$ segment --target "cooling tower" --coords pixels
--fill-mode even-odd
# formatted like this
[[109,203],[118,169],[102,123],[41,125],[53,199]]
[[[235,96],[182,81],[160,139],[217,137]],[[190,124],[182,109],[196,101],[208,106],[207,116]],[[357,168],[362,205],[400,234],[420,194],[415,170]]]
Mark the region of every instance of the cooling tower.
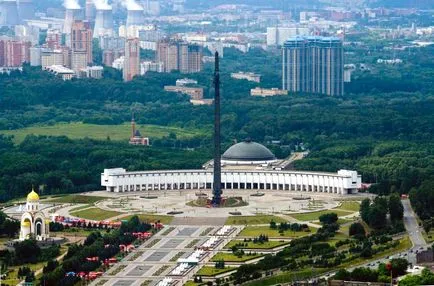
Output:
[[0,0],[0,26],[12,26],[20,24],[20,20],[18,10],[18,6],[16,1],[14,0]]
[[113,22],[112,9],[97,9],[96,12],[96,18],[93,36],[95,38],[97,38],[101,36],[108,35],[110,36],[113,35]]
[[63,28],[63,33],[68,34],[70,34],[71,33],[72,25],[75,21],[76,20],[83,20],[83,12],[81,8],[67,8],[65,12],[65,20]]
[[127,27],[135,25],[136,26],[145,24],[144,23],[144,15],[143,10],[128,10],[127,13],[127,21],[126,23]]

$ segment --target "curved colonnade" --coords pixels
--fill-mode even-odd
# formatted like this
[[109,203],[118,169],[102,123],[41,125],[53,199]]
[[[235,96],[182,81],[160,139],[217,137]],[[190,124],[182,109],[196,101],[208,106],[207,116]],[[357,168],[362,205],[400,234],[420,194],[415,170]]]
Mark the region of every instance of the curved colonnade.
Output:
[[[336,173],[314,172],[263,170],[222,170],[222,190],[229,190],[235,189],[240,190],[260,190],[264,191],[271,190],[329,193],[344,195],[354,193],[361,187],[361,176],[356,171],[340,170]],[[212,189],[213,179],[213,172],[206,170],[172,170],[129,172],[122,168],[105,169],[101,176],[101,184],[108,192],[125,192],[169,190],[208,190]]]

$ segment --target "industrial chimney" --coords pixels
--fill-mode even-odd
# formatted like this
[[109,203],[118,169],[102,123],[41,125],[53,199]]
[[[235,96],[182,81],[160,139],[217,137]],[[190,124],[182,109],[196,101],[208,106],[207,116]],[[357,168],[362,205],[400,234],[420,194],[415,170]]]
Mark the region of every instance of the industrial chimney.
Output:
[[96,17],[94,30],[93,37],[96,38],[106,35],[112,36],[113,34],[113,19],[112,8],[110,7],[96,7]]
[[12,26],[20,24],[20,20],[18,10],[18,6],[16,1],[14,0],[0,0],[0,26]]
[[219,60],[218,51],[215,54],[215,66],[214,81],[215,93],[214,104],[215,108],[214,117],[214,149],[213,182],[213,190],[212,205],[219,206],[221,202],[222,189],[221,188],[221,157],[220,134],[220,87],[219,64]]

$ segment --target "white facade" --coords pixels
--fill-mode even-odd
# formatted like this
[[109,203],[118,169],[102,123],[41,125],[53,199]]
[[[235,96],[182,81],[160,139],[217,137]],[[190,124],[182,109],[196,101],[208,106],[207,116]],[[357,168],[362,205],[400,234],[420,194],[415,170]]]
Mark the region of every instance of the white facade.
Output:
[[[336,173],[308,172],[295,171],[233,170],[222,170],[221,180],[223,190],[241,189],[254,190],[281,190],[326,193],[331,193],[345,195],[351,193],[355,193],[361,186],[361,176],[356,171],[340,170]],[[101,185],[105,187],[108,192],[127,192],[153,190],[207,190],[212,189],[213,179],[213,172],[209,170],[172,170],[156,171],[128,172],[124,168],[105,169],[101,176]]]
[[54,50],[56,51],[45,51],[41,52],[41,65],[43,69],[49,66],[57,65],[59,66],[64,65],[64,57],[63,52],[59,50]]
[[46,219],[44,215],[39,209],[39,197],[36,192],[32,191],[32,192],[28,194],[25,212],[23,214],[21,220],[21,224],[19,240],[23,241],[32,237],[33,237],[37,240],[46,240],[49,236],[49,223],[50,221]]
[[31,47],[30,50],[30,65],[33,66],[41,66],[41,54],[42,48],[38,47]]
[[164,72],[164,67],[162,62],[157,62],[159,63],[149,61],[145,61],[140,63],[140,74],[143,75],[147,73],[149,71],[161,73]]
[[267,30],[267,46],[282,46],[285,41],[292,37],[299,35],[309,35],[309,29],[305,27],[268,27]]
[[114,60],[112,64],[112,67],[118,70],[123,70],[125,58],[126,57],[122,56],[119,58]]

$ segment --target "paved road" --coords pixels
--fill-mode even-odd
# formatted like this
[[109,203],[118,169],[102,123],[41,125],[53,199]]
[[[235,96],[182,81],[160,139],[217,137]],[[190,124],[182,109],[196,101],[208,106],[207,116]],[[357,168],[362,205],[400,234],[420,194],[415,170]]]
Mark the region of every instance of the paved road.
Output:
[[402,202],[404,209],[404,221],[405,227],[415,248],[422,247],[426,246],[426,243],[419,227],[417,219],[415,214],[408,199],[404,199],[406,200],[402,200]]

